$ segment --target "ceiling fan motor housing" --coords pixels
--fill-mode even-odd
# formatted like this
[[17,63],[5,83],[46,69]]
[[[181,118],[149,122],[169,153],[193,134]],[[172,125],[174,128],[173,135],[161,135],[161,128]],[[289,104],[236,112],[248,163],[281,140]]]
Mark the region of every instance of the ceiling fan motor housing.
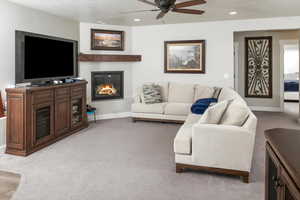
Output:
[[168,12],[174,4],[176,1],[177,0],[155,0],[156,5],[164,12]]

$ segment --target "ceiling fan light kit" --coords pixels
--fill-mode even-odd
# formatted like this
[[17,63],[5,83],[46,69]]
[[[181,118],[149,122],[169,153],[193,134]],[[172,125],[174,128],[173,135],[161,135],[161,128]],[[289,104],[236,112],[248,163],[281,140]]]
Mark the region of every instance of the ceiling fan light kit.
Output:
[[[167,13],[171,11],[172,12],[188,14],[202,15],[205,11],[201,10],[190,9],[186,9],[186,7],[194,6],[199,5],[205,4],[207,2],[204,0],[192,0],[184,2],[178,3],[176,5],[176,0],[154,0],[154,2],[153,2],[149,0],[137,0],[139,1],[156,7],[159,9],[146,10],[149,11],[159,11],[161,12],[157,15],[156,19],[160,19],[164,17]],[[139,11],[133,11],[136,12],[141,12]]]

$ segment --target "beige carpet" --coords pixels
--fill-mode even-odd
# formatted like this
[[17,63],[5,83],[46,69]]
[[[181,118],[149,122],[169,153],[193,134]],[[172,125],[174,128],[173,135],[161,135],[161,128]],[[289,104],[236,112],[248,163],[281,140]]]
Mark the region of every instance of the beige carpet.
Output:
[[225,176],[199,172],[190,172],[179,174],[175,173],[173,146],[173,140],[180,126],[172,124],[152,123],[142,122],[132,123],[130,118],[99,121],[97,124],[93,124],[87,129],[50,146],[25,158],[6,155],[0,155],[0,170],[13,171],[22,175],[22,181],[12,200],[204,200],[208,199],[215,200],[264,200],[264,167],[265,147],[264,130],[277,127],[300,129],[299,125],[296,121],[297,115],[291,112],[299,110],[293,104],[286,113],[272,113],[260,112],[256,113],[259,119],[250,184],[245,184],[237,177]]
[[18,187],[20,180],[21,176],[20,175],[8,172],[0,171],[0,200],[10,200],[13,195],[16,191]]

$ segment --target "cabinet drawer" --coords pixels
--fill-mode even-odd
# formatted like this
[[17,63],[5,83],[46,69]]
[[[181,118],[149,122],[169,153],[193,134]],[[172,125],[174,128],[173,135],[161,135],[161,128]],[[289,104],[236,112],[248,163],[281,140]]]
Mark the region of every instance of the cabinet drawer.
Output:
[[70,94],[70,88],[68,87],[64,88],[60,88],[55,90],[55,97],[56,99],[69,98]]
[[44,90],[46,91],[33,92],[32,95],[32,102],[33,104],[37,104],[47,102],[51,102],[53,101],[54,93],[53,95],[53,90]]
[[82,96],[84,93],[84,87],[82,86],[74,86],[76,87],[72,87],[71,91],[72,89],[72,97],[75,96]]

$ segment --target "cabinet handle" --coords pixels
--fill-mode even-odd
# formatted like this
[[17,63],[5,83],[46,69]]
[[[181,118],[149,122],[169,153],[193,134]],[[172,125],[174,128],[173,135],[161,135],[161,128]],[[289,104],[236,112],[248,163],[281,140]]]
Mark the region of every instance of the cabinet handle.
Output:
[[280,187],[283,187],[284,185],[280,179],[278,178],[275,182],[275,187],[276,189]]

